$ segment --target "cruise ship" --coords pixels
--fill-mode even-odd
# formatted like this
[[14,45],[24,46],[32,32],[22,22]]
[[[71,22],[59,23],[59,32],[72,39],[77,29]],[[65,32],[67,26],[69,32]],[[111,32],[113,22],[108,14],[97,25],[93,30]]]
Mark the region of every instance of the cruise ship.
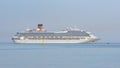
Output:
[[84,31],[77,28],[67,28],[63,30],[56,32],[49,32],[44,29],[43,28],[43,24],[38,24],[38,28],[36,29],[26,29],[25,31],[21,32],[17,32],[12,38],[13,42],[16,43],[93,43],[97,41],[98,40],[100,39],[98,38],[89,32]]

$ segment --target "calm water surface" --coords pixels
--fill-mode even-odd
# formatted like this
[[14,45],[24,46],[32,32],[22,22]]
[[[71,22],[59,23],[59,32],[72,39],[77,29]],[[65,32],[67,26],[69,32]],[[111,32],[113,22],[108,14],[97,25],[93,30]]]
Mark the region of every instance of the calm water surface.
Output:
[[39,44],[22,44],[4,43],[0,43],[0,68],[120,68],[120,44],[47,44],[43,45]]

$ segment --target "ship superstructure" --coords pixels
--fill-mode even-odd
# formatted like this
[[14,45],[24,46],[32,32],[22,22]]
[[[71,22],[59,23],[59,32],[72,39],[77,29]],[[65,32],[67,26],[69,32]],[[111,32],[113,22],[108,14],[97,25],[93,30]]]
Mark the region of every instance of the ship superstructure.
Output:
[[13,36],[12,40],[16,43],[90,43],[94,42],[98,40],[99,39],[90,33],[82,30],[81,30],[74,28],[75,29],[71,28],[68,28],[64,30],[56,32],[47,32],[47,31],[43,29],[43,24],[38,24],[38,29],[32,29],[34,30],[27,29],[26,31],[22,32],[17,32],[16,35]]

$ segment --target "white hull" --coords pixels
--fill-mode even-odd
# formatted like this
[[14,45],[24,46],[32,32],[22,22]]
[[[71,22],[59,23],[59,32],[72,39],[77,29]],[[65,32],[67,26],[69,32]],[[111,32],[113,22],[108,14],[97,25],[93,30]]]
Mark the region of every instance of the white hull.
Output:
[[49,43],[89,43],[97,41],[97,39],[84,39],[80,40],[82,39],[76,40],[31,40],[25,39],[27,40],[12,40],[16,43],[42,43],[40,44]]

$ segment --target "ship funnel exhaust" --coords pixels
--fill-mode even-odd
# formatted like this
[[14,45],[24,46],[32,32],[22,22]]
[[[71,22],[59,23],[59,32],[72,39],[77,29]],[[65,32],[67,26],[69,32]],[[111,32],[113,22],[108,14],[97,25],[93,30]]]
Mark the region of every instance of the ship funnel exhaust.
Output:
[[38,24],[38,28],[41,32],[43,29],[43,24]]

